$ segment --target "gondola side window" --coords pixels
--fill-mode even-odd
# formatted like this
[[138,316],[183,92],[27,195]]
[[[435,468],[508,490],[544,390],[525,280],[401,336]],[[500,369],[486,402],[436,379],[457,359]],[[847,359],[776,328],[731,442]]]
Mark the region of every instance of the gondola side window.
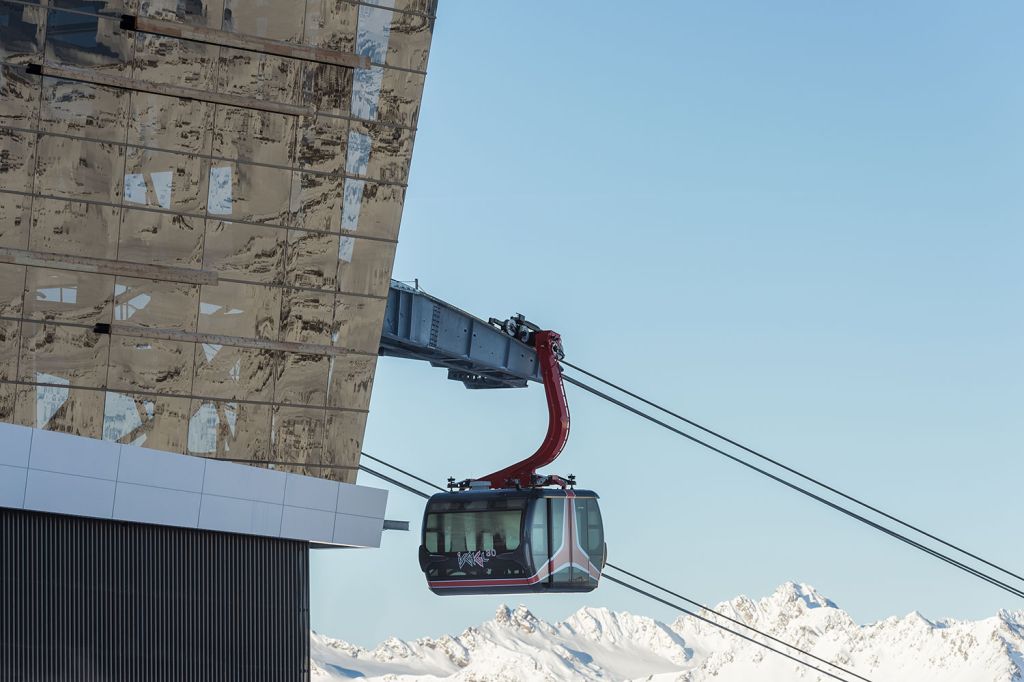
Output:
[[467,511],[427,514],[425,542],[428,553],[474,552],[479,550],[495,552],[499,554],[517,549],[520,545],[523,513],[517,510],[475,512]]
[[577,524],[580,540],[587,552],[590,560],[595,566],[602,566],[604,544],[603,529],[598,503],[595,499],[577,499],[575,506],[577,514]]

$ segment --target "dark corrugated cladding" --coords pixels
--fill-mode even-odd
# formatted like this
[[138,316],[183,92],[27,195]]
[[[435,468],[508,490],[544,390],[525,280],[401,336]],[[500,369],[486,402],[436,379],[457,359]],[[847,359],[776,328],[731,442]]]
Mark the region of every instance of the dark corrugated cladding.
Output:
[[0,509],[0,680],[78,682],[127,680],[143,682],[225,680],[306,682],[309,678],[309,595],[308,546],[303,542]]

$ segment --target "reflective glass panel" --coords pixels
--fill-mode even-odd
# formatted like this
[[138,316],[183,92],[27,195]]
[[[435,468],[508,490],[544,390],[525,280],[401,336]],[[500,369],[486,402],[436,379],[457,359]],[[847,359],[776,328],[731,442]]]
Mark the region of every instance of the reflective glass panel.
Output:
[[0,60],[20,64],[39,61],[43,50],[46,9],[40,7],[0,1],[0,26],[3,39],[0,43]]
[[37,135],[34,133],[11,130],[0,128],[0,190],[8,190],[26,192],[32,192],[32,172],[35,161]]
[[118,258],[123,260],[169,266],[197,267],[201,264],[204,233],[204,219],[196,217],[141,210],[124,209],[123,221],[120,229]]
[[337,291],[348,293],[358,293],[379,296],[386,296],[390,285],[390,279],[396,246],[395,242],[386,242],[342,236],[339,242],[337,284]]
[[207,201],[208,216],[257,223],[285,224],[288,220],[291,183],[291,170],[214,160],[209,165],[209,185]]
[[150,17],[196,25],[204,26],[215,29],[220,29],[222,24],[224,0],[139,0],[139,11],[141,15]]
[[[41,79],[37,76],[27,74],[24,68],[10,64],[0,64],[0,101],[4,102],[0,110],[0,125],[7,125],[15,127],[28,128],[34,127],[39,110]],[[0,3],[0,13],[4,5]]]
[[327,407],[364,410],[369,407],[376,361],[376,357],[365,355],[339,355],[331,358],[329,376]]
[[328,347],[331,343],[331,337],[334,303],[334,293],[304,290],[284,289],[281,322],[281,341],[322,344]]
[[339,242],[339,235],[326,233],[290,230],[287,255],[286,282],[292,286],[318,289],[331,290],[335,288]]
[[30,248],[35,251],[110,259],[117,257],[117,235],[120,223],[121,209],[114,206],[60,200],[37,197],[34,202],[34,217],[31,231]]
[[190,407],[190,413],[186,452],[193,455],[256,460],[267,460],[269,455],[271,416],[271,407],[267,405],[224,401],[212,401],[192,400]]
[[318,112],[338,116],[343,116],[349,113],[349,105],[353,88],[353,74],[352,69],[335,65],[308,62],[303,65],[302,96],[302,104],[311,107]]
[[180,86],[209,91],[215,90],[215,79],[217,64],[217,57],[221,48],[217,46],[139,32],[134,62],[134,78],[153,83]]
[[112,142],[124,142],[128,117],[129,94],[127,90],[74,81],[50,78],[43,78],[43,86],[40,125],[44,131],[74,135]]
[[366,413],[328,410],[322,463],[339,467],[353,467],[349,469],[328,468],[323,470],[322,476],[336,480],[355,482],[366,420]]
[[184,452],[187,440],[190,399],[147,395],[137,395],[108,391],[105,396],[102,439],[129,445],[139,446],[173,452]]
[[280,283],[283,278],[283,265],[287,231],[277,227],[252,225],[208,219],[204,247],[204,268],[216,270],[222,277],[260,283]]
[[52,320],[82,324],[109,323],[111,319],[111,294],[114,280],[113,276],[87,272],[28,267],[25,283],[26,290],[24,314],[26,318],[41,320]]
[[17,380],[17,367],[20,344],[20,328],[21,322],[17,320],[0,320],[0,381],[12,381]]
[[[275,406],[273,418],[272,449],[272,460],[300,463],[310,462],[317,464],[321,463],[325,426],[325,411],[321,409],[312,409],[303,407]],[[319,475],[319,468],[306,469],[298,466],[294,471],[311,475]]]
[[47,19],[46,59],[48,63],[67,65],[82,69],[97,70],[118,74],[126,74],[130,66],[134,44],[132,34],[120,29],[118,19],[51,10]]
[[48,383],[67,386],[72,385],[91,387],[101,387],[105,385],[109,342],[110,335],[92,333],[91,328],[47,323],[37,323],[25,321],[22,325],[22,340],[19,367],[19,377],[21,381],[33,383]]
[[301,90],[302,62],[298,60],[267,54],[225,47],[221,49],[218,83],[219,92],[273,102],[289,104],[298,104]]
[[71,198],[78,198],[116,204],[120,202],[122,185],[121,181],[125,159],[125,148],[119,145],[42,134],[39,138],[36,171],[35,192]]
[[386,239],[397,239],[406,189],[398,185],[384,185],[354,178],[345,178],[343,188],[343,202],[341,218],[341,230],[347,232],[357,232],[363,235],[378,237]]
[[0,263],[0,316],[11,317],[21,317],[23,308],[23,295],[26,278],[26,267],[19,265]]
[[218,105],[216,113],[212,152],[214,156],[285,166],[291,165],[294,153],[297,118],[293,116],[237,107]]
[[345,160],[345,148],[348,130],[348,122],[342,119],[320,116],[300,117],[300,123],[297,165],[305,170],[310,170],[328,173],[341,173]]
[[[104,392],[100,390],[89,390],[52,383],[48,385],[24,386],[18,387],[15,409],[15,418],[18,423],[37,428],[93,438],[101,438],[104,404]],[[57,377],[45,377],[49,379],[57,379]]]
[[195,331],[198,302],[198,286],[190,284],[137,278],[117,277],[114,287],[114,322],[139,326],[188,332]]
[[262,401],[270,401],[273,396],[273,385],[277,360],[275,351],[245,348],[200,342],[196,348],[193,393],[200,396],[227,399],[242,399]]
[[346,166],[346,174],[365,176],[389,182],[403,183],[407,182],[408,170],[412,152],[413,136],[409,130],[368,123],[353,121],[350,126]]
[[274,402],[299,405],[324,406],[326,398],[327,376],[329,368],[329,356],[292,353],[284,353],[279,366],[275,386]]
[[109,389],[130,392],[138,390],[190,395],[192,387],[194,357],[196,344],[190,342],[174,341],[114,335],[111,338],[108,383]]
[[131,147],[128,151],[124,173],[124,204],[135,205],[191,213],[202,213],[206,204],[207,190],[206,160],[200,157]]
[[243,34],[276,40],[299,42],[302,36],[305,13],[302,5],[296,5],[295,0],[225,0],[223,30]]
[[215,285],[204,285],[201,291],[198,332],[203,333],[277,340],[281,307],[281,289],[255,284],[222,281]]
[[131,95],[131,114],[127,141],[131,144],[195,154],[208,154],[210,150],[210,140],[215,105],[211,103],[135,91]]
[[[0,192],[0,247],[23,249],[28,247],[30,234],[32,197],[25,195]],[[0,157],[0,169],[2,169],[4,161]]]
[[340,294],[336,296],[334,323],[333,346],[361,352],[376,354],[379,348],[380,338],[386,304],[386,299],[349,296]]
[[309,230],[338,231],[342,220],[342,180],[338,177],[295,171],[292,175],[291,210],[291,225]]
[[306,8],[305,42],[316,47],[351,53],[355,48],[355,38],[358,10],[356,4],[337,0],[308,0]]

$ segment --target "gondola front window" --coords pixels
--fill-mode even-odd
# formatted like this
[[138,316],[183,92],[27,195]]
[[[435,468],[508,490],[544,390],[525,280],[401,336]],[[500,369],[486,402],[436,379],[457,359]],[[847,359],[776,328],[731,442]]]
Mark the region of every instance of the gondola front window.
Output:
[[456,511],[440,513],[428,513],[426,521],[425,544],[428,552],[436,554],[444,553],[484,551],[499,554],[513,551],[520,546],[523,511],[518,509],[510,510]]

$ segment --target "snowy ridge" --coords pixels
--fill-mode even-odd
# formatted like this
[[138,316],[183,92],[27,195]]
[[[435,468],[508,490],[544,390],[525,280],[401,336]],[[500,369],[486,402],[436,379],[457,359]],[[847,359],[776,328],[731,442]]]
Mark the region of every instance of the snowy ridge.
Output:
[[[659,682],[736,682],[752,680],[826,680],[830,679],[691,617],[681,617],[669,625],[643,616],[597,608],[583,608],[562,622],[550,623],[537,619],[527,608],[499,607],[494,619],[456,635],[407,641],[391,638],[370,650],[315,633],[311,634],[312,680],[446,680],[464,682],[603,680],[653,680]],[[806,584],[785,583],[771,595],[757,601],[742,596],[716,606],[717,610],[878,682],[1024,682],[1024,611],[1007,612],[979,621],[930,621],[916,612],[864,626],[857,625],[847,613]]]

